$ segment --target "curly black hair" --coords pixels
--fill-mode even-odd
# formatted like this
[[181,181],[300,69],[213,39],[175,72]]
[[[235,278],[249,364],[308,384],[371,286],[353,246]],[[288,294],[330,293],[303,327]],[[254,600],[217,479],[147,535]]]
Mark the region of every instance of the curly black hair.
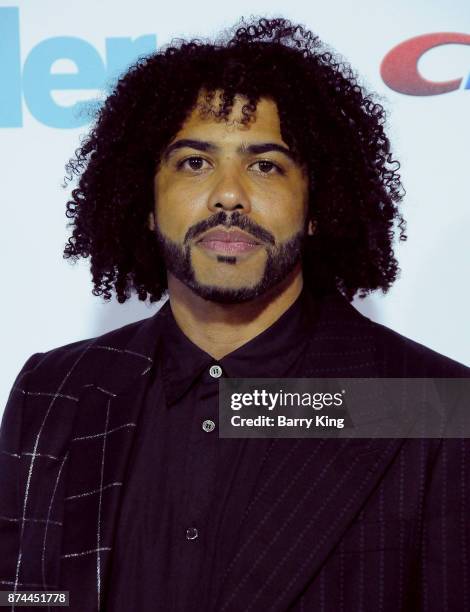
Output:
[[229,116],[236,95],[245,96],[244,121],[250,120],[261,97],[271,98],[277,104],[283,139],[307,169],[309,178],[309,217],[317,223],[314,235],[308,237],[303,254],[304,283],[318,296],[338,289],[349,300],[380,288],[385,294],[400,272],[392,247],[397,227],[401,240],[406,240],[405,223],[398,207],[404,193],[398,172],[400,164],[392,158],[389,140],[384,131],[385,109],[364,91],[351,67],[330,50],[310,31],[285,19],[253,19],[241,22],[214,41],[177,40],[155,53],[140,59],[122,76],[100,109],[92,129],[66,167],[69,181],[79,176],[78,184],[67,203],[67,215],[74,229],[64,249],[64,258],[90,257],[94,294],[110,299],[114,289],[118,302],[125,302],[134,290],[140,300],[158,301],[167,289],[167,275],[154,232],[148,228],[149,213],[154,209],[153,181],[163,151],[176,134],[195,105],[200,92],[223,91],[223,102],[218,112],[223,119]]

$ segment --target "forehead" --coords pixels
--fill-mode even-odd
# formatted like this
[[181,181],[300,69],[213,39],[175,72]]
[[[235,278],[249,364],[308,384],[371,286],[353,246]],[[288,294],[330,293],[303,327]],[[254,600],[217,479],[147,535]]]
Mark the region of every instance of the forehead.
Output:
[[225,118],[216,117],[215,113],[220,106],[220,94],[216,94],[210,108],[200,95],[196,105],[189,114],[174,139],[185,137],[200,138],[207,137],[225,139],[249,138],[264,139],[285,144],[282,139],[280,121],[276,103],[272,100],[267,98],[260,99],[250,121],[244,125],[242,122],[243,115],[242,113],[243,105],[249,101],[244,97],[236,95],[230,114]]

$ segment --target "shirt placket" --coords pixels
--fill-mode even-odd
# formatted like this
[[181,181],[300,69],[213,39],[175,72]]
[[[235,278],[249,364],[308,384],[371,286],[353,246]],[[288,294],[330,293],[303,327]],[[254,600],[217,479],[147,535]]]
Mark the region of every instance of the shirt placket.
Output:
[[218,378],[224,373],[218,364],[210,364],[200,375],[193,390],[195,401],[191,408],[191,416],[188,424],[190,428],[186,461],[183,480],[184,488],[180,518],[177,523],[178,537],[181,542],[178,565],[181,572],[181,579],[177,583],[188,585],[186,590],[176,587],[175,600],[175,610],[178,612],[190,609],[195,597],[202,597],[205,579],[206,562],[209,558],[210,553],[208,549],[211,538],[208,532],[211,528],[209,513],[215,489],[217,471],[217,447],[218,435],[217,431],[218,409]]

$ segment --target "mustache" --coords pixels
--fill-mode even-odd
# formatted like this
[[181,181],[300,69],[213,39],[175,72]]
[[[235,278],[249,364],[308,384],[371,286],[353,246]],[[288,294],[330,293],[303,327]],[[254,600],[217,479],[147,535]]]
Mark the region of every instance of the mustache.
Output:
[[229,228],[236,227],[246,232],[262,242],[275,245],[275,238],[270,232],[263,228],[246,216],[237,211],[229,215],[224,211],[220,211],[207,219],[199,222],[189,228],[184,239],[184,244],[197,237],[208,230],[218,226],[223,226]]

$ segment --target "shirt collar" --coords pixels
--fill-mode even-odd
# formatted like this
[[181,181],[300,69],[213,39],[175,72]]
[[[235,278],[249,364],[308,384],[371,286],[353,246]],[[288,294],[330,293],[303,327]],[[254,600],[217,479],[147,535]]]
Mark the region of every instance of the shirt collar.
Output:
[[159,349],[165,393],[168,405],[172,404],[182,397],[201,375],[205,382],[217,382],[207,373],[212,365],[220,365],[224,375],[233,378],[281,378],[287,376],[300,357],[309,338],[308,331],[314,323],[316,310],[314,300],[305,287],[293,304],[268,328],[243,345],[221,359],[217,360],[193,343],[181,330],[173,316],[169,302],[162,308],[166,309]]

